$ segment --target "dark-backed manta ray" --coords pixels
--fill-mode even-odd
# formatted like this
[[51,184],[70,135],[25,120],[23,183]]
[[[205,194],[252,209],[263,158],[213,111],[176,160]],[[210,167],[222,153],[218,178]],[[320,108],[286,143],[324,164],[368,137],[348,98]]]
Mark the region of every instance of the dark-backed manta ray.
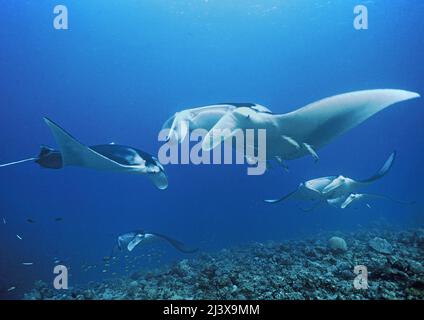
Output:
[[357,193],[358,190],[367,186],[382,178],[389,172],[393,165],[396,156],[396,152],[393,152],[386,161],[379,171],[370,178],[363,180],[355,180],[351,178],[340,175],[338,176],[330,176],[309,180],[300,184],[297,189],[282,197],[274,200],[265,200],[265,202],[275,204],[287,200],[307,201],[314,202],[315,204],[314,208],[318,205],[325,203],[338,208],[344,209],[361,200],[374,199],[378,198],[390,200],[405,204],[412,204],[410,203],[396,200],[386,196],[370,194]]
[[163,167],[159,161],[154,157],[147,153],[138,149],[126,146],[114,144],[95,145],[89,147],[81,143],[54,122],[44,117],[45,122],[49,127],[59,147],[59,151],[46,146],[42,146],[38,157],[31,158],[23,160],[0,165],[2,167],[30,161],[34,161],[44,168],[55,169],[60,169],[66,166],[77,166],[100,170],[139,174],[146,174],[158,189],[166,189],[168,185],[168,181]]
[[185,253],[195,253],[199,249],[188,248],[186,245],[179,241],[164,235],[152,232],[148,232],[141,230],[134,231],[123,234],[118,237],[118,247],[121,251],[124,250],[133,251],[134,248],[139,245],[143,245],[160,241],[166,241],[179,251]]
[[[266,129],[266,161],[275,160],[279,162],[298,158],[307,155],[311,155],[318,160],[317,150],[329,143],[334,139],[363,122],[380,111],[396,103],[420,97],[418,93],[403,90],[385,89],[374,90],[356,91],[330,97],[313,103],[289,113],[281,114],[274,114],[264,107],[256,108],[254,103],[244,107],[242,103],[229,105],[217,112],[216,106],[195,109],[200,111],[202,121],[198,123],[206,124],[205,129],[209,130],[202,143],[202,149],[208,151],[213,149],[224,141],[233,137],[238,130],[255,129]],[[188,118],[196,120],[198,116],[196,112],[192,118],[190,109],[179,113],[185,115],[188,111]],[[176,116],[173,122],[172,128],[178,127],[180,119]]]

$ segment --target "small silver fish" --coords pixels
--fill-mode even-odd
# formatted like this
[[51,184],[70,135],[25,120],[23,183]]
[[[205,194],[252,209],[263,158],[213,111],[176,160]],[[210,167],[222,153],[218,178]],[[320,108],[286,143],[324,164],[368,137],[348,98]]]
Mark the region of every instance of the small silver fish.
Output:
[[13,286],[11,287],[6,291],[10,292],[16,289],[17,288]]
[[35,263],[31,262],[23,262],[22,265],[29,266],[33,265]]
[[21,236],[17,234],[16,237],[20,240],[22,240],[22,237]]
[[3,216],[3,224],[6,224],[7,223],[5,218]]

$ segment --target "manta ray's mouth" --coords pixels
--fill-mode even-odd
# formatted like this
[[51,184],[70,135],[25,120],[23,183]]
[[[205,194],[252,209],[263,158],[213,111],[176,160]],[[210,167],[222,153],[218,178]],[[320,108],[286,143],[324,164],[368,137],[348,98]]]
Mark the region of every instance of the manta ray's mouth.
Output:
[[322,190],[323,195],[324,194],[327,194],[337,189],[343,185],[346,181],[344,177],[339,177],[335,179]]
[[152,173],[148,173],[148,177],[157,188],[163,190],[167,188],[168,186],[168,180],[166,174],[162,171],[157,171],[159,172]]

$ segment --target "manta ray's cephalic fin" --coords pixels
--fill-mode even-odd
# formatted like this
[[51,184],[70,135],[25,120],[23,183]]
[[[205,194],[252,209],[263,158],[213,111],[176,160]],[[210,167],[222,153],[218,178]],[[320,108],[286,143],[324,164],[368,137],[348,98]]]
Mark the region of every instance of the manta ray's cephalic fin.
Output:
[[136,235],[133,240],[129,242],[127,246],[127,250],[130,252],[142,241],[142,237],[140,237]]
[[323,188],[322,193],[322,194],[326,194],[333,191],[343,185],[346,181],[346,177],[339,175],[339,176],[334,178],[328,185]]
[[168,185],[168,180],[166,175],[162,170],[161,172],[153,174],[148,174],[148,177],[150,180],[158,189],[163,190],[167,189]]

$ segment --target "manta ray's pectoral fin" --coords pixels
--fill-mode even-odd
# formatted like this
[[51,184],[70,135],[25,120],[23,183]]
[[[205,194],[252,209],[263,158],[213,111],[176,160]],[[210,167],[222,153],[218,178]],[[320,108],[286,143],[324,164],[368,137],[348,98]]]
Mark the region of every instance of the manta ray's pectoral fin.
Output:
[[340,206],[341,209],[344,209],[351,205],[354,201],[361,199],[364,196],[361,194],[350,194],[346,199]]
[[[310,154],[317,158],[315,150],[321,148],[339,136],[357,126],[375,114],[395,103],[421,97],[418,93],[401,90],[382,89],[378,90],[371,90],[351,92],[323,99],[291,112],[284,114],[274,114],[258,112],[250,108],[241,107],[230,110],[218,120],[210,129],[202,143],[202,150],[208,151],[213,149],[227,139],[231,138],[232,134],[226,134],[223,139],[211,140],[213,129],[228,129],[230,133],[236,130],[257,129],[267,129],[267,140],[274,142],[267,145],[267,156],[272,156],[284,154],[290,155],[290,160],[304,156],[306,152],[290,153],[292,147],[286,139],[282,139],[281,135],[289,137],[295,137],[297,141],[305,142],[312,147],[305,146]],[[246,120],[246,115],[250,115],[250,119]]]
[[302,145],[309,154],[310,152],[310,154],[313,158],[315,162],[318,162],[319,161],[319,157],[317,153],[311,145],[306,143],[302,143]]
[[59,147],[62,156],[63,166],[72,165],[86,167],[96,169],[115,171],[124,169],[126,166],[120,164],[104,156],[79,142],[62,128],[48,118],[43,118],[49,127]]
[[[276,124],[279,129],[279,135],[283,134],[292,137],[296,137],[298,141],[305,142],[311,145],[316,149],[322,148],[336,138],[357,126],[375,114],[396,103],[420,97],[419,94],[402,90],[381,89],[379,90],[371,90],[352,92],[326,98],[308,105],[295,111],[280,115],[271,115],[272,123]],[[273,153],[273,146],[269,146],[267,151],[268,155]],[[280,152],[281,148],[275,147],[275,152]],[[304,155],[299,153],[298,156]]]
[[366,184],[371,183],[383,177],[390,171],[393,166],[394,161],[396,157],[396,151],[393,151],[388,158],[384,164],[377,173],[376,173],[371,177],[367,179],[358,181],[358,182]]

